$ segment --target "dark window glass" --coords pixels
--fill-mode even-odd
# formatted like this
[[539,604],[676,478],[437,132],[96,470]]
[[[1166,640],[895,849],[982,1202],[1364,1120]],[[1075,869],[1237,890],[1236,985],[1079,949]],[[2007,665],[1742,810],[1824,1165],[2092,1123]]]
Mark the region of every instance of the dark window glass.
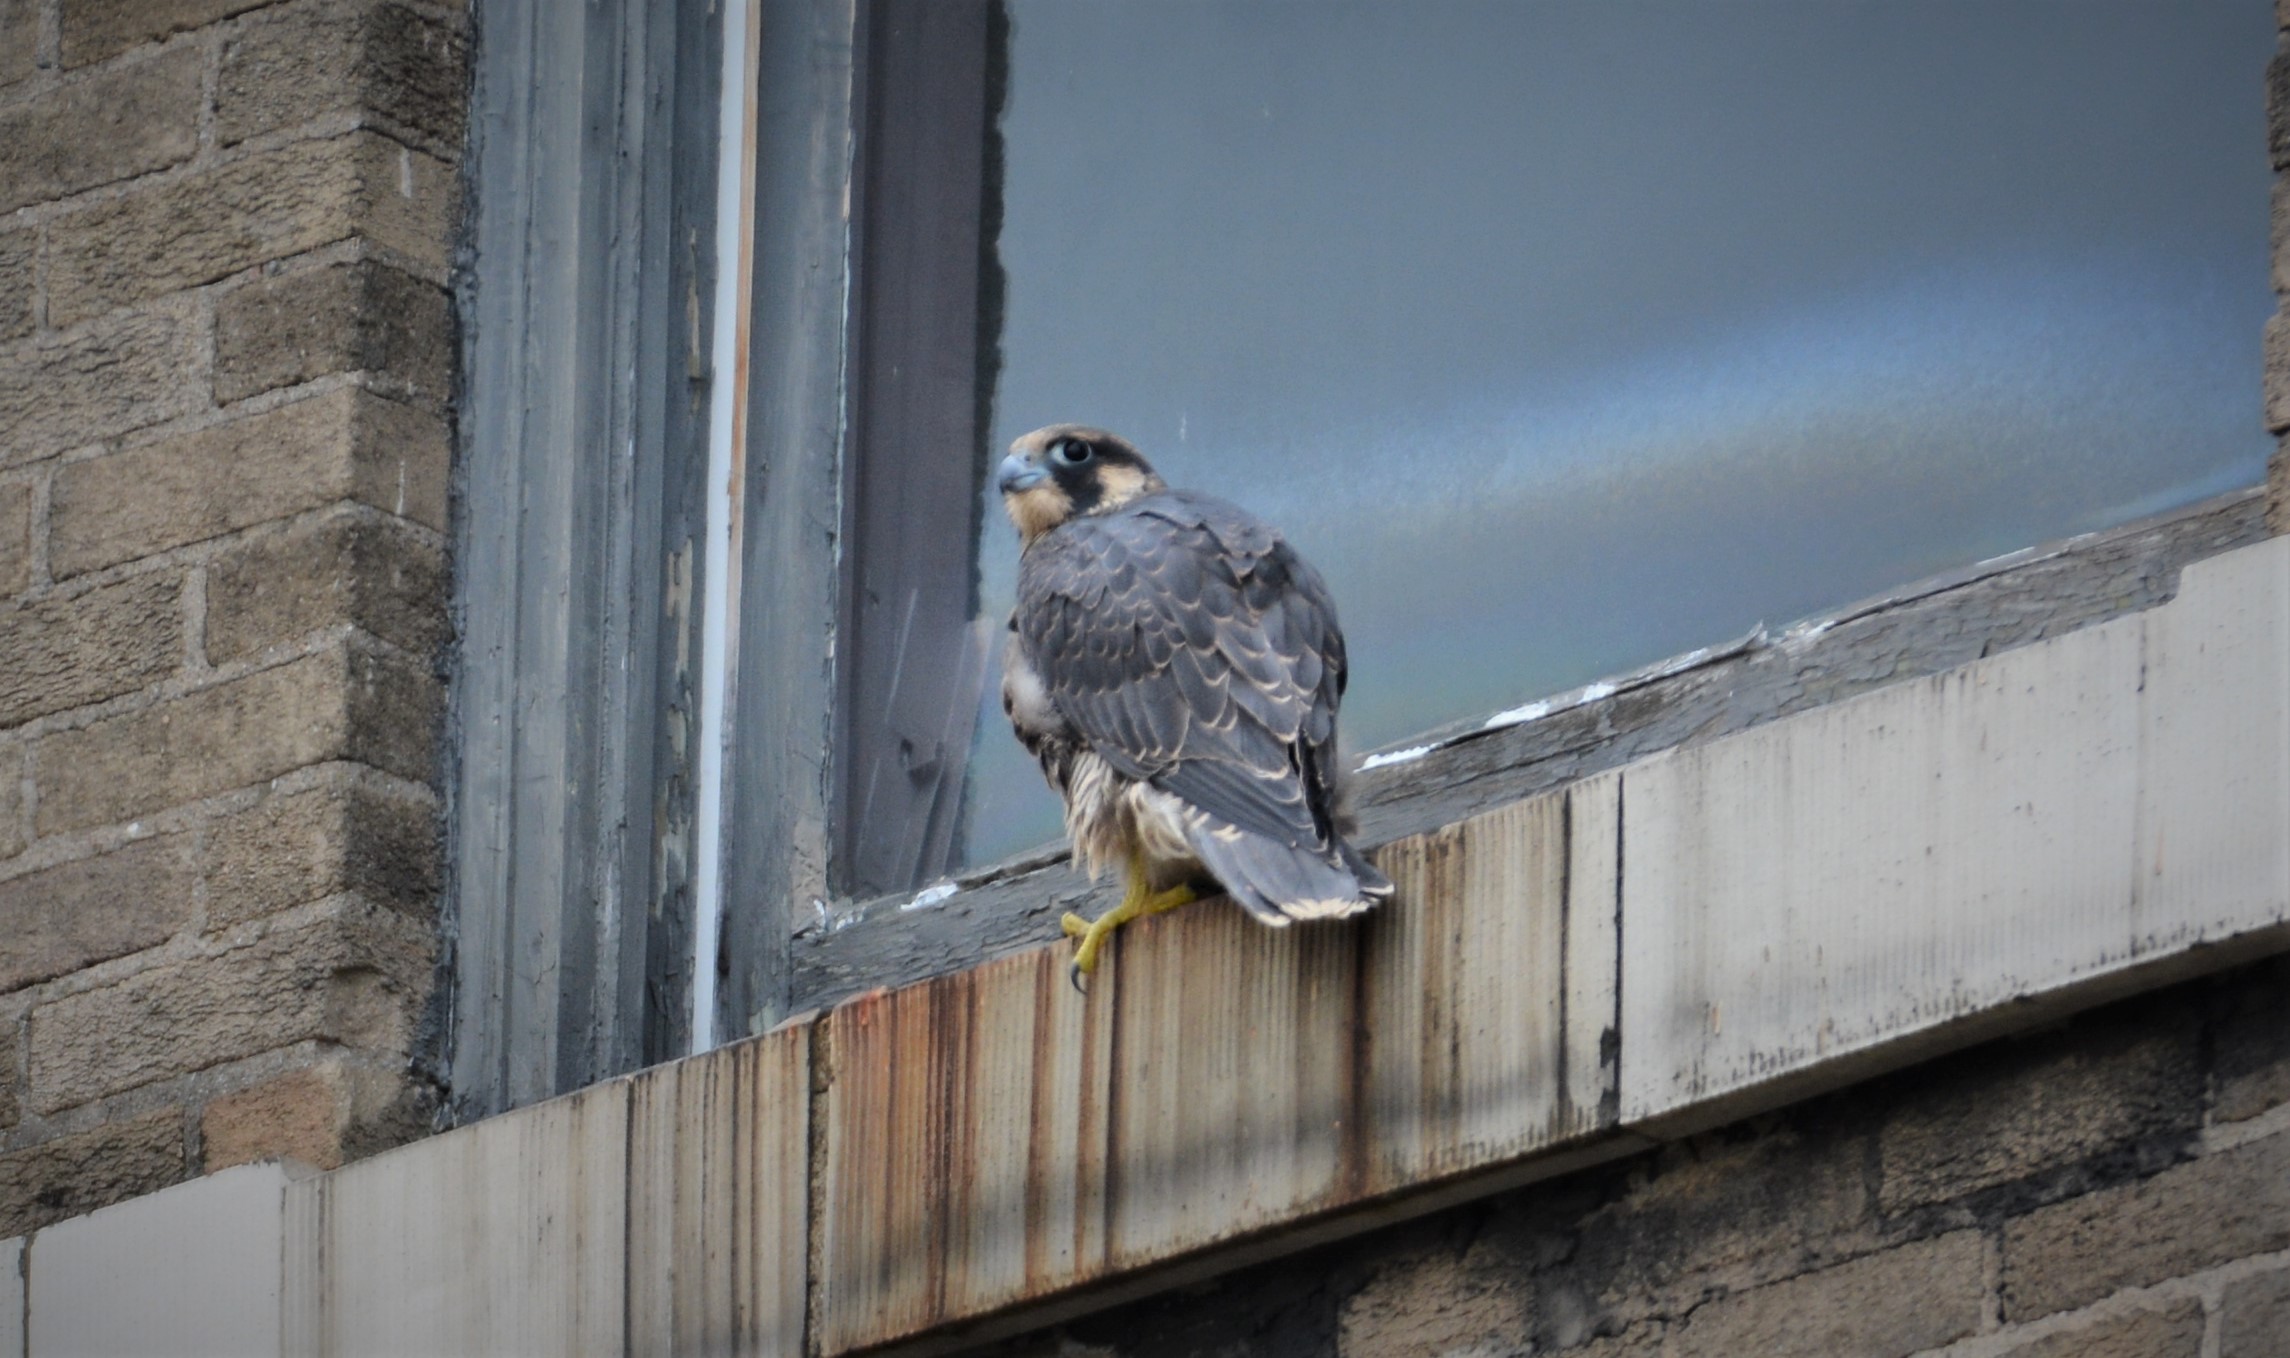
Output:
[[[1101,424],[1133,438],[1174,482],[1218,492],[1276,521],[1331,580],[1353,648],[1346,743],[1360,751],[2031,543],[2119,522],[2263,478],[2258,335],[2269,310],[2261,76],[2273,36],[2265,0],[2199,3],[1340,3],[1012,0],[1000,259],[1008,277],[993,442],[1059,419]],[[967,858],[983,862],[1056,835],[1056,805],[1008,733],[989,680],[969,784]],[[991,504],[981,546],[981,609],[1009,608],[1017,547]]]

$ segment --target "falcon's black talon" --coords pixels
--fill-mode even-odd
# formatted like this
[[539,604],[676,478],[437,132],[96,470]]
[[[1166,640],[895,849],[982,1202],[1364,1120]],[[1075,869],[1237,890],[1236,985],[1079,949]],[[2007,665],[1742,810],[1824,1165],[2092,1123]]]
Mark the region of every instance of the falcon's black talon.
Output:
[[1069,962],[1069,980],[1076,992],[1085,996],[1088,992],[1084,980],[1084,972],[1077,962]]

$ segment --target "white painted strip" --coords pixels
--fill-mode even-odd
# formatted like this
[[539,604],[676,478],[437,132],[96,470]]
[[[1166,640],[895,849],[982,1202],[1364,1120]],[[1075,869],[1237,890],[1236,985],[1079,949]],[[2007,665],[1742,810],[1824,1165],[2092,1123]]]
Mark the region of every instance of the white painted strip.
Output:
[[716,228],[716,283],[714,295],[702,620],[693,918],[692,1051],[705,1051],[718,1043],[714,1022],[716,959],[720,933],[722,836],[726,717],[737,638],[741,512],[746,414],[745,367],[741,347],[747,332],[752,226],[749,210],[755,139],[754,76],[759,29],[752,0],[725,0]]

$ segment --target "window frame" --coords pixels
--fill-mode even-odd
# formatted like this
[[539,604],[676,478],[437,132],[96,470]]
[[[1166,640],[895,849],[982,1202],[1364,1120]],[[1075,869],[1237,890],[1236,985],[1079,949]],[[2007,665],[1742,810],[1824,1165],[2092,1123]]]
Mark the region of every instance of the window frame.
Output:
[[[712,937],[713,994],[699,1046],[732,1040],[862,989],[911,981],[1052,939],[1057,915],[1115,890],[1081,880],[1058,844],[953,875],[954,892],[913,890],[947,865],[945,747],[969,745],[944,698],[968,694],[985,647],[974,617],[979,504],[999,347],[999,111],[1006,87],[1007,19],[998,0],[761,0],[704,9],[651,0],[569,14],[543,0],[485,0],[473,126],[474,260],[461,271],[465,366],[459,508],[461,658],[455,686],[443,1051],[456,1117],[499,1111],[690,1050],[696,946]],[[2104,536],[1916,584],[1787,637],[1751,637],[1549,700],[1539,721],[1435,729],[1355,780],[1361,839],[1369,845],[1437,827],[1563,782],[2168,597],[2180,563],[2264,534],[2247,490]],[[744,193],[738,206],[744,267],[736,371],[712,372],[721,64],[725,12],[750,22]],[[706,405],[716,381],[738,384],[728,571],[711,580],[698,546],[708,521]],[[858,717],[899,707],[906,597],[924,597],[937,683],[901,724]],[[709,644],[720,646],[720,818],[707,833],[697,706]],[[939,762],[883,812],[853,770],[927,766],[934,732]],[[899,851],[873,857],[850,826],[894,822]],[[700,622],[711,591],[729,600],[727,633],[712,644]],[[702,901],[696,860],[712,841],[719,887]],[[575,569],[573,543],[602,542],[605,570]]]

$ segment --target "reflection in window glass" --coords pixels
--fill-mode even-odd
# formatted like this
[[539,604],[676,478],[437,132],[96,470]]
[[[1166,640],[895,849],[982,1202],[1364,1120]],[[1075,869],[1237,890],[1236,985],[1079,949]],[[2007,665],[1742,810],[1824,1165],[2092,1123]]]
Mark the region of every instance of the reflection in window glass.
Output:
[[[2261,78],[2273,31],[2265,0],[2195,5],[1985,0],[1981,3],[1173,3],[1169,0],[1013,0],[1001,259],[1008,276],[994,442],[1061,419],[1098,423],[1134,439],[1172,482],[1220,493],[1277,522],[1330,579],[1352,647],[1346,742],[1356,752],[2044,539],[2113,524],[2263,479],[2258,333],[2269,310]],[[990,683],[970,784],[968,861],[986,861],[1056,836],[1057,805],[1007,731]],[[997,507],[981,544],[982,608],[1008,611],[1017,547]]]

